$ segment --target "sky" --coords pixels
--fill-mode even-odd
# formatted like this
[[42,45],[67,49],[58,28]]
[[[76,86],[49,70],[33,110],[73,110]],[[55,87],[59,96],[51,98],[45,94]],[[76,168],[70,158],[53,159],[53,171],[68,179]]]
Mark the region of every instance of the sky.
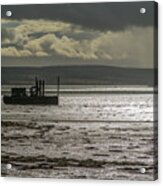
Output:
[[[1,51],[2,57],[2,66],[38,66],[73,65],[85,65],[89,64],[96,65],[103,65],[134,68],[153,68],[154,62],[154,33],[157,27],[154,17],[155,13],[154,2],[149,2],[101,3],[71,4],[57,4],[35,5],[6,5],[2,6],[2,17],[1,21],[2,31]],[[6,15],[7,10],[12,11],[12,15],[9,19]],[[146,8],[146,14],[140,14],[140,8]]]

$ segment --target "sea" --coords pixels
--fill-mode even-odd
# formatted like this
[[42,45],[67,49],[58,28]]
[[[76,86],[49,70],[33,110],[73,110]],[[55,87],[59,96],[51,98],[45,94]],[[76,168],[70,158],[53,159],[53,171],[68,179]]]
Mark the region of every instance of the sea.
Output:
[[[2,164],[1,172],[2,176],[13,177],[33,177],[77,179],[95,179],[138,180],[153,180],[156,178],[157,164],[157,120],[155,116],[157,115],[157,107],[156,94],[154,98],[153,87],[135,86],[60,86],[59,102],[59,106],[53,105],[48,106],[42,105],[7,105],[3,103],[3,95],[10,95],[10,88],[17,86],[6,85],[2,85],[1,96],[1,158]],[[56,86],[46,86],[46,95],[56,95]]]

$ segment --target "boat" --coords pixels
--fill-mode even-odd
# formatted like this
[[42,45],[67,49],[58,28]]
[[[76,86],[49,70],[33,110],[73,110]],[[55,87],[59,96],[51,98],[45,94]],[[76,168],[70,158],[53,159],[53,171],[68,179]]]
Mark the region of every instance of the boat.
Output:
[[28,92],[26,88],[11,88],[11,95],[9,96],[5,95],[3,98],[3,102],[6,104],[10,104],[14,105],[18,104],[19,105],[59,105],[59,93],[60,79],[58,76],[57,81],[57,94],[53,96],[46,96],[45,93],[45,81],[43,80],[38,80],[37,76],[35,79],[35,85],[29,88],[29,93],[26,92]]

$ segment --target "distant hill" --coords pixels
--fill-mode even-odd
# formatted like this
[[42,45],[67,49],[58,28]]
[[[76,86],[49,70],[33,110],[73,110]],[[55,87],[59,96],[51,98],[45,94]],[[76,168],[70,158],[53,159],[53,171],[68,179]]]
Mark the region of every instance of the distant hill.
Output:
[[61,80],[61,84],[68,85],[144,85],[153,86],[154,82],[154,70],[150,69],[141,69],[123,68],[107,66],[80,65],[82,66],[61,66],[39,67],[3,67],[1,68],[2,78],[2,85],[5,84],[32,84],[36,76],[45,79],[47,85],[48,84],[56,84],[56,76],[60,76]]

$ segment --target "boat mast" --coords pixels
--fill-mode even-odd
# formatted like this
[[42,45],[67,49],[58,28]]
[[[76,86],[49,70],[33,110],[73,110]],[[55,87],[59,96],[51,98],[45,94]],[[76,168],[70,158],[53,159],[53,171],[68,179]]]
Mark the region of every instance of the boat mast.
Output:
[[39,88],[38,81],[37,77],[35,77],[35,95],[38,96]]
[[42,96],[44,96],[45,90],[45,81],[43,79],[42,84]]
[[42,82],[43,81],[39,80],[39,90],[38,88],[39,92],[38,91],[39,95],[40,96],[41,96],[42,88]]
[[58,75],[57,80],[57,92],[58,102],[58,106],[59,104],[59,95],[60,83],[60,77]]

